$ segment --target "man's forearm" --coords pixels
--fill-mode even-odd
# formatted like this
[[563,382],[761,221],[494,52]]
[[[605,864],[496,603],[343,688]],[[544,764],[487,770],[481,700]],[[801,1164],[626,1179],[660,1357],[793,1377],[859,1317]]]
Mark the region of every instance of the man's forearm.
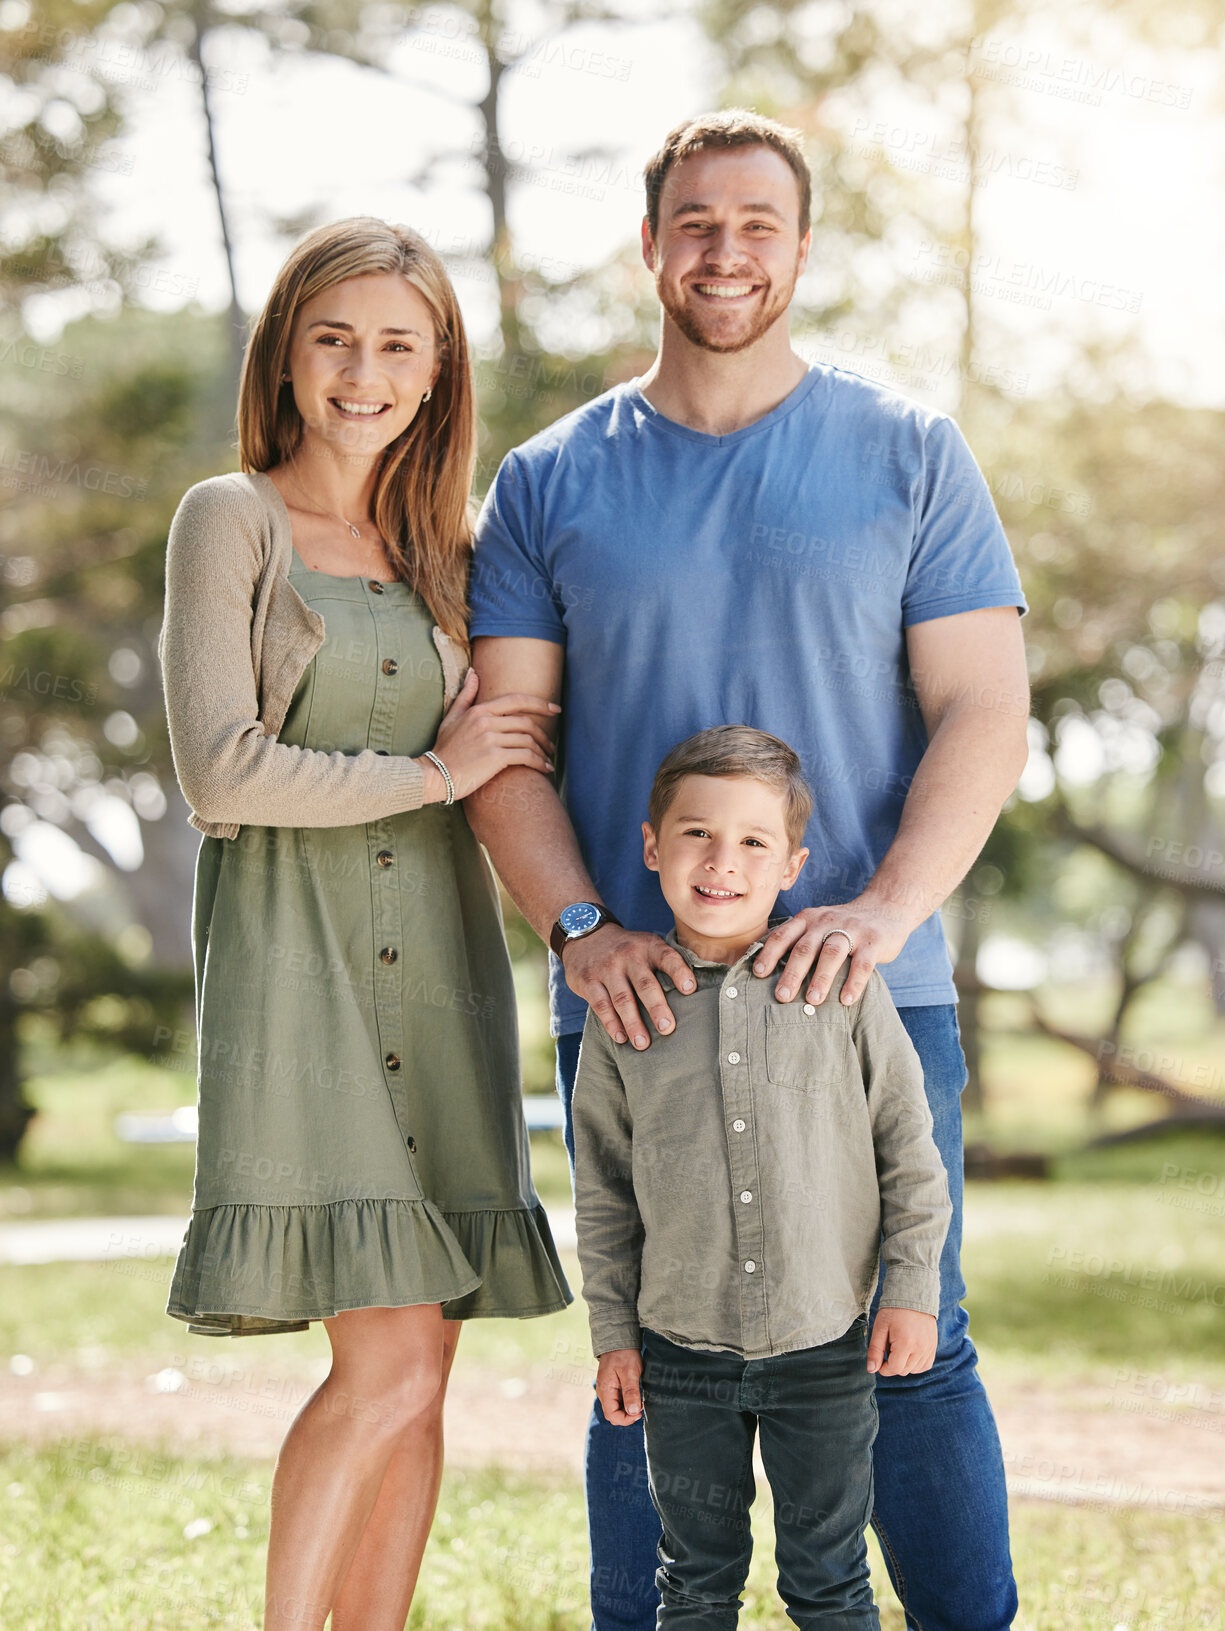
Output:
[[581,899],[602,903],[583,861],[573,827],[552,782],[542,773],[522,766],[511,766],[463,800],[471,830],[487,850],[497,874],[528,923],[547,945],[550,929],[563,907]]
[[989,836],[1005,800],[1014,789],[1026,762],[1025,721],[993,709],[968,706],[949,711],[936,729],[914,775],[893,842],[862,896],[902,915],[911,931],[938,909],[965,876]]

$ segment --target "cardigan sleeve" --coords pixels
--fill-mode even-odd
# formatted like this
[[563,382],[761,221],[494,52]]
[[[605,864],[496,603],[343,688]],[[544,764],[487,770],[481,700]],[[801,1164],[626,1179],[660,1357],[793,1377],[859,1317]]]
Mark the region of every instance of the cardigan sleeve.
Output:
[[423,768],[411,757],[382,755],[368,748],[358,753],[323,752],[281,743],[261,727],[251,644],[253,606],[263,565],[260,516],[235,485],[216,480],[198,483],[184,495],[172,520],[167,548],[165,614],[158,644],[173,762],[183,795],[197,816],[208,822],[280,826],[325,827],[361,824],[422,806],[424,791]]

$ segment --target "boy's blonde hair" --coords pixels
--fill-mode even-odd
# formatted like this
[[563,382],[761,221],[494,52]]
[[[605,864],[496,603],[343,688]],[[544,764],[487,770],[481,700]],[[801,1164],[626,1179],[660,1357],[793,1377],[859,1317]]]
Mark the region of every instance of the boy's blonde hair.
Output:
[[785,831],[792,853],[803,847],[804,834],[813,809],[813,795],[804,777],[800,760],[792,748],[776,736],[746,725],[721,725],[696,733],[675,746],[666,756],[656,772],[649,799],[648,819],[656,835],[683,778],[692,775],[754,779],[785,795],[784,810]]

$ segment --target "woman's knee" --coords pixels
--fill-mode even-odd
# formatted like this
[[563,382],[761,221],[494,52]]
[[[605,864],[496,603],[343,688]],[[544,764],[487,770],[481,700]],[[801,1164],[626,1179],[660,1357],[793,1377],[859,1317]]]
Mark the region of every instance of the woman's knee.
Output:
[[422,1310],[381,1309],[353,1311],[375,1317],[353,1322],[333,1335],[334,1364],[325,1388],[330,1409],[387,1432],[397,1433],[431,1410],[441,1396],[448,1364],[441,1320],[420,1317]]

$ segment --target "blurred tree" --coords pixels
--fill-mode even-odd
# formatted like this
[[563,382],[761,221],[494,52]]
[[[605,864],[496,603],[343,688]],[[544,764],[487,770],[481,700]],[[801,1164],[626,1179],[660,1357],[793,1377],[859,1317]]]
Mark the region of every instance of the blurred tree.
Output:
[[[1087,59],[1093,75],[1118,75],[1108,53],[1139,45],[1195,50],[1221,41],[1225,14],[1218,0],[1187,0],[1158,10],[1129,3],[1068,11],[1039,0],[976,0],[956,13],[907,12],[873,2],[832,11],[784,0],[746,10],[725,0],[706,0],[698,12],[727,65],[724,102],[746,103],[798,125],[808,134],[819,213],[795,331],[805,352],[906,389],[938,391],[957,415],[990,482],[1032,602],[1027,632],[1035,678],[1035,748],[1050,771],[1050,788],[1013,797],[975,868],[945,912],[958,945],[960,1017],[970,1071],[966,1107],[981,1107],[977,955],[985,922],[984,877],[1009,903],[1019,902],[1025,879],[1051,873],[1078,842],[1095,842],[1129,870],[1122,893],[1135,895],[1124,927],[1104,936],[1119,961],[1117,1006],[1104,1049],[1116,1043],[1132,998],[1163,970],[1191,926],[1210,950],[1217,1002],[1225,1001],[1225,907],[1220,902],[1222,833],[1207,783],[1222,756],[1220,619],[1223,576],[1212,536],[1222,497],[1217,458],[1222,419],[1133,394],[1148,371],[1136,345],[1106,346],[1087,323],[1066,336],[1067,394],[1028,398],[1029,372],[1014,365],[1007,304],[980,297],[981,191],[1019,166],[1043,164],[1051,185],[1075,184],[1074,154],[1037,147],[1023,75],[997,70],[1009,51],[1056,41],[1056,58],[1092,41],[1108,60]],[[1102,742],[1103,764],[1084,786],[1052,769],[1041,749],[1080,727]],[[1112,799],[1124,767],[1111,752],[1130,752],[1131,800],[1122,831],[1075,823],[1072,807]],[[1181,877],[1152,853],[1189,840],[1219,868],[1215,879]],[[1150,756],[1148,805],[1135,786],[1135,755]],[[1142,837],[1147,859],[1138,865],[1127,836]],[[1141,675],[1160,692],[1160,707],[1145,693]],[[1187,908],[1171,911],[1171,891],[1181,892]]]
[[[0,369],[0,478],[8,492],[0,521],[0,552],[8,594],[0,625],[5,638],[0,681],[0,1157],[12,1157],[30,1112],[20,1093],[17,1015],[28,1007],[103,1028],[117,1035],[146,1034],[153,1023],[171,1024],[190,993],[190,883],[197,841],[170,766],[155,644],[160,625],[165,541],[170,515],[187,485],[231,463],[229,384],[222,318],[190,311],[164,316],[127,306],[116,318],[88,317],[66,327],[55,347],[39,348],[57,367],[48,373],[12,359]],[[116,999],[96,1011],[85,1001],[93,980],[93,997]]]
[[18,2],[0,22],[0,84],[4,89],[4,114],[0,142],[0,342],[5,354],[30,346],[21,321],[25,303],[33,297],[74,291],[114,302],[132,288],[141,263],[156,247],[150,240],[126,250],[117,248],[100,230],[92,189],[98,176],[122,162],[112,140],[120,133],[122,117],[117,91],[104,74],[94,34],[113,8],[113,0],[42,0],[36,12]]

